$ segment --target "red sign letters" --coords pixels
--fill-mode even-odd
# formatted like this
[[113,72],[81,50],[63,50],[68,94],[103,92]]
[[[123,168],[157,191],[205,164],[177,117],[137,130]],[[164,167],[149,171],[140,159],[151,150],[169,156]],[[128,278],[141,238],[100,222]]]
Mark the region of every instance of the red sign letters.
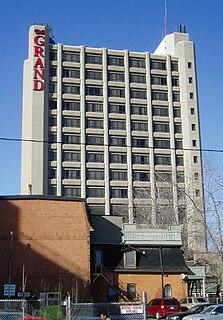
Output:
[[35,29],[34,45],[34,57],[36,57],[36,60],[33,67],[34,72],[33,79],[34,87],[33,85],[33,90],[36,91],[42,91],[44,88],[44,56],[45,36],[45,30],[41,30]]

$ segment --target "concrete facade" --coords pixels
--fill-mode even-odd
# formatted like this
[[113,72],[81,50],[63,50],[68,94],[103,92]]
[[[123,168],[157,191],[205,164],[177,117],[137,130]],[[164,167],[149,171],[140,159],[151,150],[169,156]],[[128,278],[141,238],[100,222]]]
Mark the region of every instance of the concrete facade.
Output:
[[[88,205],[94,214],[112,215],[119,214],[131,223],[139,221],[157,227],[160,223],[186,225],[188,249],[198,252],[206,252],[204,205],[203,198],[198,99],[197,94],[194,44],[189,39],[189,35],[184,33],[174,33],[166,36],[154,53],[144,52],[130,52],[126,50],[116,50],[71,46],[53,43],[51,27],[45,25],[35,25],[30,27],[29,40],[29,55],[24,64],[22,170],[21,194],[37,194],[79,197],[85,198]],[[140,205],[145,202],[148,211],[143,215]]]
[[91,228],[86,213],[84,200],[74,200],[56,197],[33,196],[27,197],[18,196],[16,197],[0,197],[0,213],[1,221],[0,232],[1,236],[0,241],[1,260],[0,271],[0,295],[3,296],[3,285],[9,282],[16,285],[16,298],[18,292],[21,292],[23,265],[25,268],[25,277],[27,278],[25,291],[30,292],[31,296],[38,298],[40,292],[45,292],[60,291],[64,297],[68,291],[73,299],[78,291],[78,301],[89,297],[90,293],[89,289],[90,281],[90,232]]

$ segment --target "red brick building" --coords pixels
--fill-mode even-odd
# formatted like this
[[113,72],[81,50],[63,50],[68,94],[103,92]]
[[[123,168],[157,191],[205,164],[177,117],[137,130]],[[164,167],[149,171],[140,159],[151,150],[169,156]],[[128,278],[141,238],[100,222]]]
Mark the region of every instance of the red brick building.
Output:
[[0,270],[0,296],[2,297],[4,293],[4,284],[10,283],[16,285],[16,296],[21,291],[23,268],[25,265],[26,292],[30,292],[31,297],[38,297],[39,292],[60,291],[64,295],[68,292],[80,301],[86,299],[90,296],[90,234],[91,228],[85,208],[85,201],[81,199],[74,199],[62,197],[38,196],[9,196],[5,197],[0,197],[0,253],[1,257]]

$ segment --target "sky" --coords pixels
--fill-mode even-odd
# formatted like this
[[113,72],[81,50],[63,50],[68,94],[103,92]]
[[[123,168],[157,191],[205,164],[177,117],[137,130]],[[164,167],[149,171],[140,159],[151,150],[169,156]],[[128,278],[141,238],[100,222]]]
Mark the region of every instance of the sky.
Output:
[[[164,0],[38,0],[1,0],[0,15],[0,102],[0,195],[16,195],[20,193],[21,142],[5,141],[1,138],[8,138],[17,139],[21,138],[22,124],[22,101],[23,61],[28,57],[28,35],[29,27],[36,22],[48,23],[53,29],[54,38],[56,42],[68,45],[84,45],[90,47],[117,49],[126,49],[130,51],[153,52],[162,39],[164,31]],[[223,91],[223,0],[167,0],[167,22],[168,34],[176,31],[179,24],[185,25],[191,39],[196,45],[197,73],[200,113],[202,149],[223,149],[222,129],[223,111],[223,101],[220,96]],[[215,152],[208,152],[212,156],[223,162],[223,155]]]

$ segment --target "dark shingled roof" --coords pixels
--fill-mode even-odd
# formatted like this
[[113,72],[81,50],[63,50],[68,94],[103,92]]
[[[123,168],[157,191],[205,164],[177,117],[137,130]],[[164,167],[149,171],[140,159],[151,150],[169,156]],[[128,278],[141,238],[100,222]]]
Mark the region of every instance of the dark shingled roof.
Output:
[[[187,266],[184,260],[182,250],[178,247],[162,247],[161,249],[159,247],[137,247],[137,259],[136,268],[124,268],[124,256],[117,267],[116,267],[115,271],[119,272],[142,273],[162,273],[162,264],[164,273],[190,273],[190,269]],[[160,253],[160,249],[161,251],[161,256]]]

